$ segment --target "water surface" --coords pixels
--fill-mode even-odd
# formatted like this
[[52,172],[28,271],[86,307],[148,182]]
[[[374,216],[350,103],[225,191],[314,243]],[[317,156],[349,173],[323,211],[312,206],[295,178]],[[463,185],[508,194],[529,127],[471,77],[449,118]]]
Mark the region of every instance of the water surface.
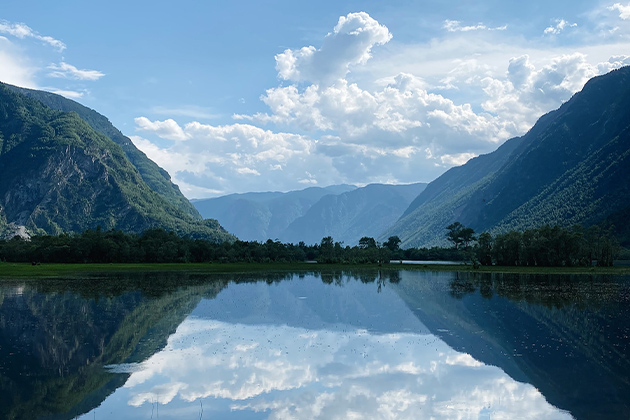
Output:
[[145,419],[150,418],[319,419],[528,418],[537,419],[628,418],[630,414],[630,368],[627,356],[630,344],[629,278],[580,276],[518,276],[460,274],[443,272],[391,271],[326,272],[216,276],[170,274],[93,278],[75,282],[8,284],[0,288],[0,367],[1,405],[5,418]]

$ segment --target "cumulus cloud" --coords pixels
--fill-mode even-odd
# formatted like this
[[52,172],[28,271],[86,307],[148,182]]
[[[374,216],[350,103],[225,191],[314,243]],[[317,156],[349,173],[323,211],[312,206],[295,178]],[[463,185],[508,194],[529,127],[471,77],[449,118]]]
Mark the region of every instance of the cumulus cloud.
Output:
[[186,140],[187,136],[177,122],[172,119],[168,119],[163,121],[151,121],[145,117],[139,117],[134,119],[138,130],[152,132],[162,138],[171,140],[180,141]]
[[619,18],[626,20],[630,19],[630,3],[627,5],[623,5],[620,3],[615,3],[615,4],[609,7],[608,9],[612,11],[616,11],[619,12]]
[[510,60],[506,79],[486,77],[482,80],[483,86],[488,99],[482,103],[482,107],[487,111],[513,121],[520,130],[527,130],[541,114],[558,107],[575,93],[580,90],[589,79],[597,75],[602,74],[630,63],[630,58],[626,56],[612,57],[609,61],[595,64],[591,64],[585,55],[580,53],[556,57],[548,64],[538,68],[531,63],[529,56],[525,55]]
[[64,62],[60,62],[59,64],[52,64],[48,66],[48,69],[51,70],[48,74],[50,77],[63,78],[78,80],[83,80],[94,81],[99,79],[106,74],[96,70],[83,70],[79,69],[72,65]]
[[355,144],[378,144],[386,148],[425,144],[430,137],[444,137],[444,144],[460,141],[470,142],[496,142],[503,138],[503,129],[492,116],[474,113],[469,104],[459,105],[441,95],[430,93],[422,88],[423,82],[411,74],[400,74],[382,90],[372,92],[362,89],[356,84],[341,80],[327,87],[312,85],[300,92],[296,86],[281,87],[270,89],[262,99],[272,112],[268,114],[257,114],[251,118],[258,122],[300,126],[303,130],[336,132],[344,142]]
[[489,27],[482,23],[479,23],[475,25],[462,25],[460,21],[454,20],[445,20],[443,26],[448,32],[466,32],[484,30],[494,31],[498,30],[499,31],[507,30],[507,24],[499,27]]
[[[276,190],[281,186],[288,188],[297,188],[304,179],[314,184],[320,181],[325,185],[331,184],[340,175],[331,164],[330,159],[315,153],[317,141],[305,136],[289,133],[277,133],[247,124],[237,124],[221,126],[215,126],[194,121],[183,126],[178,125],[174,120],[152,121],[145,117],[140,117],[135,119],[137,129],[147,134],[152,134],[161,138],[174,141],[165,146],[160,146],[142,137],[132,137],[133,142],[150,157],[171,174],[177,184],[205,185],[210,187],[204,190],[198,189],[193,197],[204,197],[220,191],[224,193],[249,191],[257,187]],[[312,173],[317,174],[317,179],[313,178]]]
[[630,56],[619,55],[621,56],[616,56],[612,57],[606,62],[599,63],[597,67],[599,74],[604,74],[613,70],[626,66],[630,65]]
[[333,31],[324,38],[323,45],[318,49],[312,46],[304,47],[298,50],[287,49],[283,53],[276,55],[276,67],[280,78],[297,82],[306,81],[317,83],[326,83],[344,77],[352,65],[363,64],[369,61],[371,50],[374,46],[387,43],[392,37],[387,27],[379,23],[364,12],[360,12],[341,16]]
[[[235,114],[236,125],[215,126],[194,122],[181,127],[173,120],[160,121],[136,120],[137,127],[170,140],[186,140],[172,145],[146,149],[148,155],[166,166],[172,161],[164,152],[178,156],[182,166],[175,169],[174,178],[193,185],[204,185],[214,191],[236,192],[270,189],[291,190],[309,184],[389,182],[400,183],[430,181],[447,169],[477,155],[490,152],[506,139],[524,134],[540,116],[558,107],[580,89],[589,78],[630,63],[625,55],[599,62],[583,53],[564,54],[519,47],[498,37],[496,30],[483,24],[466,26],[457,21],[445,21],[447,39],[438,38],[425,45],[397,47],[392,43],[384,56],[378,46],[391,41],[389,29],[365,13],[352,13],[341,17],[320,48],[310,46],[287,50],[276,56],[276,69],[284,84],[266,90],[260,99],[267,107],[266,111],[247,115]],[[563,20],[557,20],[552,31],[565,30],[575,25]]]
[[51,46],[60,52],[66,49],[66,45],[61,41],[49,36],[45,36],[41,35],[23,23],[12,23],[5,20],[0,20],[0,33],[10,35],[19,39],[30,38],[36,39],[46,44]]
[[[204,185],[211,190],[226,193],[260,190],[287,190],[303,188],[303,184],[328,185],[335,183],[363,183],[392,181],[417,182],[414,169],[425,157],[420,146],[401,143],[387,146],[378,144],[363,144],[358,139],[353,142],[344,141],[338,136],[322,136],[318,138],[284,132],[265,130],[249,124],[236,124],[220,126],[191,122],[182,127],[172,120],[152,121],[145,117],[138,117],[135,122],[139,131],[173,141],[162,145],[140,137],[132,137],[134,144],[170,173],[177,184]],[[441,172],[434,164],[445,165],[438,157],[441,146],[429,143],[436,155],[429,165],[435,176]],[[190,197],[204,197],[217,194],[203,194],[203,190],[197,190],[201,195],[194,195]]]
[[469,160],[477,156],[476,154],[472,153],[461,153],[459,154],[453,154],[455,155],[446,154],[440,157],[442,162],[448,165],[457,166],[465,164]]
[[30,64],[20,53],[16,51],[11,43],[5,38],[0,35],[0,81],[19,86],[30,88],[36,88],[35,75],[38,69]]
[[577,23],[570,23],[567,21],[563,19],[556,19],[555,24],[548,27],[544,30],[544,34],[549,35],[556,35],[562,32],[567,28],[570,28],[577,27]]

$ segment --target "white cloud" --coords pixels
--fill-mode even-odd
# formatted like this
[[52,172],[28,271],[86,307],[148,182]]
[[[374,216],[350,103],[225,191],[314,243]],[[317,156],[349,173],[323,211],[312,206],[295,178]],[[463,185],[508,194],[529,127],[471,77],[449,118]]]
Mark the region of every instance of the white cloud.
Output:
[[43,36],[39,34],[24,23],[12,23],[5,20],[0,20],[0,33],[7,34],[20,39],[29,38],[36,39],[51,46],[60,52],[65,50],[66,46],[63,42],[49,36]]
[[609,7],[608,9],[612,11],[615,11],[619,12],[619,18],[626,20],[630,19],[630,2],[629,4],[624,6],[620,3],[615,3],[615,4]]
[[[295,189],[300,185],[299,180],[312,179],[311,183],[317,183],[320,179],[325,186],[331,184],[339,174],[331,165],[330,159],[315,153],[316,141],[304,136],[288,133],[277,133],[246,124],[238,124],[219,126],[192,122],[181,127],[174,120],[158,121],[151,121],[144,116],[135,119],[138,129],[175,142],[163,148],[141,137],[132,137],[134,144],[170,173],[177,184],[206,185],[206,190],[197,189],[192,197],[206,197],[217,191],[225,193],[251,191],[257,185],[263,185],[262,189],[277,190],[282,188]],[[317,179],[307,176],[308,171],[317,174]]]
[[458,166],[465,164],[469,160],[477,156],[476,154],[472,153],[459,153],[461,154],[448,155],[450,154],[443,155],[440,159],[443,163],[447,165]]
[[32,88],[36,88],[35,76],[37,69],[33,66],[17,51],[12,43],[4,37],[0,36],[0,81],[11,84],[23,87]]
[[253,175],[258,176],[262,175],[256,170],[251,168],[245,167],[241,167],[243,168],[238,168],[237,167],[236,172],[242,175]]
[[[589,78],[630,63],[626,56],[610,56],[628,48],[624,43],[585,47],[582,53],[566,53],[566,48],[532,45],[515,35],[485,25],[465,26],[455,20],[445,22],[446,36],[441,35],[424,44],[389,44],[387,48],[375,48],[391,40],[389,29],[364,13],[353,13],[342,17],[319,49],[311,46],[288,50],[276,56],[278,76],[286,82],[268,90],[260,97],[268,110],[250,115],[234,114],[234,119],[248,124],[213,126],[194,122],[181,127],[173,119],[166,128],[163,122],[142,121],[138,126],[170,139],[189,139],[185,144],[174,144],[162,150],[179,157],[174,177],[193,185],[202,185],[215,191],[238,192],[269,189],[286,191],[308,184],[389,182],[400,183],[431,181],[449,167],[462,163],[471,157],[492,151],[507,138],[524,134],[541,115],[558,107],[580,89]],[[559,31],[575,25],[559,19],[552,29]],[[159,159],[170,160],[157,150],[147,149]],[[255,125],[266,125],[270,130],[261,130]]]
[[494,31],[496,30],[501,31],[507,30],[507,24],[499,27],[489,27],[482,23],[475,25],[462,26],[460,21],[454,20],[445,20],[443,26],[448,32],[466,32],[483,30]]
[[65,97],[71,99],[78,99],[84,96],[85,92],[82,92],[70,90],[66,90],[54,88],[45,88],[44,90],[50,91],[51,92]]
[[482,107],[487,111],[500,116],[506,120],[511,120],[521,130],[525,130],[532,126],[536,119],[542,114],[558,107],[575,93],[580,90],[589,79],[630,62],[628,57],[614,57],[603,63],[591,64],[584,54],[576,53],[554,58],[549,64],[537,69],[526,55],[509,60],[507,79],[487,77],[482,80],[483,86],[488,99],[482,103]]
[[287,49],[283,53],[276,55],[276,68],[280,77],[285,80],[298,81],[308,81],[316,83],[327,83],[343,77],[349,72],[352,65],[365,64],[371,57],[370,53],[373,46],[387,43],[392,37],[387,28],[379,23],[364,12],[360,12],[341,16],[333,31],[326,36],[320,49],[310,46],[295,50]]
[[150,109],[150,112],[158,115],[179,116],[189,117],[197,119],[215,119],[221,116],[220,114],[214,113],[211,109],[194,105],[185,105],[187,106],[173,107],[155,106]]
[[139,117],[134,119],[138,130],[153,132],[160,137],[166,139],[178,141],[182,141],[188,138],[180,126],[173,119],[169,119],[162,121],[151,121],[145,117]]
[[466,137],[466,142],[495,142],[503,139],[503,129],[490,115],[480,115],[473,112],[469,104],[457,105],[443,96],[430,93],[422,88],[423,82],[410,74],[399,74],[390,85],[379,91],[371,92],[362,89],[357,85],[341,80],[325,88],[313,84],[300,92],[296,86],[292,86],[270,89],[262,99],[271,108],[271,114],[258,114],[251,118],[255,121],[287,125],[296,125],[302,129],[312,131],[328,131],[337,133],[343,142],[363,145],[376,142],[386,148],[407,146],[411,144],[427,143],[429,136],[461,139],[463,133]]
[[82,70],[63,61],[58,64],[51,64],[46,68],[42,68],[42,62],[50,60],[42,58],[52,53],[46,48],[35,48],[38,53],[33,55],[32,39],[42,41],[45,45],[54,47],[57,51],[51,54],[57,55],[66,48],[65,44],[49,36],[42,36],[28,26],[22,23],[11,23],[0,19],[0,32],[11,36],[12,40],[0,35],[0,81],[28,88],[44,90],[59,94],[72,99],[82,98],[88,91],[82,87],[76,89],[70,84],[62,88],[51,86],[47,83],[42,86],[40,77],[44,74],[49,77],[83,81],[88,80],[92,81],[97,80],[104,76],[102,72],[94,70]]
[[606,62],[599,63],[597,67],[599,74],[604,74],[613,70],[626,66],[630,65],[630,56],[620,55],[622,56],[616,56],[612,57]]
[[570,23],[567,21],[563,19],[557,19],[555,20],[556,24],[548,27],[544,30],[544,34],[549,35],[556,35],[560,33],[566,29],[566,28],[570,28],[577,27],[577,23]]
[[78,80],[83,80],[94,81],[99,79],[106,74],[96,70],[81,70],[70,64],[62,62],[58,64],[52,64],[47,67],[52,71],[48,73],[48,76],[58,78],[64,78]]

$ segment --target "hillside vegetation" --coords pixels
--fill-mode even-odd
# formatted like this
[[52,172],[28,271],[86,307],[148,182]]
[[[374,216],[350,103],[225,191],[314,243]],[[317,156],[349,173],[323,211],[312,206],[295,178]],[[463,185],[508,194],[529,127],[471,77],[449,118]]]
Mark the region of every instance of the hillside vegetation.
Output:
[[80,232],[100,226],[104,229],[118,229],[129,232],[141,232],[150,227],[161,227],[181,234],[219,241],[234,239],[214,220],[202,220],[155,191],[146,183],[138,170],[129,160],[122,147],[103,134],[96,131],[75,112],[64,112],[51,109],[39,101],[16,92],[0,83],[0,196],[0,229],[11,230],[23,226],[32,234],[58,234],[66,232]]
[[[586,227],[601,223],[606,229],[613,223],[623,222],[630,205],[630,66],[590,80],[581,91],[558,109],[542,117],[528,133],[521,137],[509,140],[494,152],[473,159],[464,165],[450,170],[434,181],[416,198],[398,221],[381,235],[381,239],[394,235],[400,236],[403,247],[444,245],[445,227],[457,220],[479,232],[487,231],[496,234],[513,230],[523,230],[548,224],[569,227],[578,223]],[[630,243],[627,228],[624,223],[617,230],[620,241],[627,247]]]

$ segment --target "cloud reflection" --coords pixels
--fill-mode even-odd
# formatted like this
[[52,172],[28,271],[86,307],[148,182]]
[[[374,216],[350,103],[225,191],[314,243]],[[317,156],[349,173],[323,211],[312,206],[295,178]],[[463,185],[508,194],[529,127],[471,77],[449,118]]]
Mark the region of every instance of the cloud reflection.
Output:
[[155,402],[165,405],[178,399],[191,403],[204,398],[226,399],[232,411],[246,410],[271,419],[349,419],[353,418],[396,419],[447,418],[452,419],[504,418],[569,419],[570,415],[551,406],[533,386],[514,381],[497,367],[483,365],[467,354],[456,352],[434,335],[408,333],[376,334],[360,329],[349,330],[341,326],[323,330],[311,330],[283,325],[244,325],[191,317],[182,323],[163,350],[137,366],[119,365],[117,370],[132,373],[124,387],[129,394],[128,404],[137,407]]

